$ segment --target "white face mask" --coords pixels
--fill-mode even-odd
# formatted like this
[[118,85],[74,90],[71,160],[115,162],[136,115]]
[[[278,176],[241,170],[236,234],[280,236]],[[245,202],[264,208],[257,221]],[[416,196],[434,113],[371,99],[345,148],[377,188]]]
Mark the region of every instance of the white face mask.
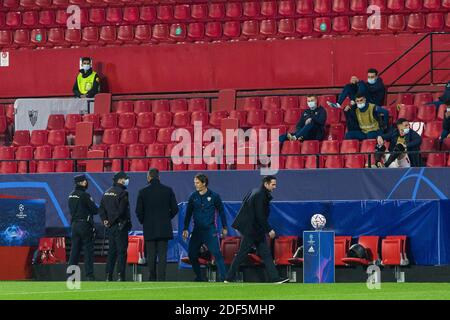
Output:
[[314,109],[318,106],[317,105],[316,101],[308,101],[307,103],[309,108],[313,110]]
[[363,109],[366,105],[365,103],[358,103],[357,106],[359,109]]
[[90,70],[91,68],[91,66],[89,65],[82,65],[82,69],[86,72]]
[[126,188],[129,184],[129,179],[128,179],[124,180],[123,186],[124,185]]
[[409,132],[410,130],[410,128],[405,128],[404,130],[403,128],[403,132],[406,136]]
[[377,79],[368,79],[368,83],[371,84],[375,84],[376,80]]

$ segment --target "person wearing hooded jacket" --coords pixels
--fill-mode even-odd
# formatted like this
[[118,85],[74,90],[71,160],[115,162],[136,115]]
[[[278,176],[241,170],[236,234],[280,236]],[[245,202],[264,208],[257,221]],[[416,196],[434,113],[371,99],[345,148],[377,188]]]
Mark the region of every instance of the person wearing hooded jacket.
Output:
[[79,71],[73,87],[73,92],[75,97],[82,98],[93,98],[96,94],[100,92],[100,79],[98,75],[92,68],[92,62],[91,58],[87,57],[82,57],[82,67]]

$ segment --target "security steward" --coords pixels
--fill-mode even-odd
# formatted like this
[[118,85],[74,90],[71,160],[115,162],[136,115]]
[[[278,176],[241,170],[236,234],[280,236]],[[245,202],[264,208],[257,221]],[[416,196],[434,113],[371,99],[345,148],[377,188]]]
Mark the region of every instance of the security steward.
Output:
[[96,94],[100,92],[100,79],[97,73],[92,70],[92,62],[91,58],[87,57],[82,57],[82,68],[80,69],[73,88],[73,92],[75,97],[82,98],[93,98]]
[[125,276],[127,256],[128,240],[128,233],[131,229],[129,198],[127,187],[129,183],[129,178],[125,172],[122,171],[115,174],[113,178],[113,186],[106,191],[103,195],[100,206],[99,211],[100,216],[104,224],[109,230],[108,234],[109,240],[109,247],[106,268],[106,281],[113,281],[114,268],[117,260],[117,281],[125,281]]
[[68,265],[78,265],[81,249],[83,246],[86,278],[89,282],[95,280],[93,271],[94,261],[94,248],[95,230],[93,220],[93,216],[98,213],[98,208],[89,193],[86,192],[88,186],[88,182],[85,175],[79,175],[74,178],[75,188],[69,196],[68,203],[71,216],[72,234],[72,243],[69,261]]

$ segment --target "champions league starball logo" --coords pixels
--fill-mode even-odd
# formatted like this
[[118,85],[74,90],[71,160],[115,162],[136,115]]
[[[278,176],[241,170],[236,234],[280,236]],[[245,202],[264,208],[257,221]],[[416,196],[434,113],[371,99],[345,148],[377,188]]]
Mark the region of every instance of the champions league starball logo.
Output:
[[0,236],[4,242],[6,242],[10,244],[17,243],[19,244],[27,237],[28,233],[20,228],[19,226],[15,225],[9,225],[4,231],[0,232]]

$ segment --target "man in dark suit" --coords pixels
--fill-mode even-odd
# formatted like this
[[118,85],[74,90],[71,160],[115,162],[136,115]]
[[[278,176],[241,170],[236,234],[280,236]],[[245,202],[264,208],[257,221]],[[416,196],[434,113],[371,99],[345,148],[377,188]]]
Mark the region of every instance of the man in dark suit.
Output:
[[257,252],[262,258],[268,274],[270,282],[277,283],[283,283],[290,280],[281,278],[275,266],[268,246],[266,240],[267,233],[271,239],[275,238],[276,234],[269,224],[268,221],[270,210],[270,202],[272,198],[271,193],[276,187],[276,178],[273,176],[265,176],[263,180],[262,186],[253,190],[246,195],[236,218],[232,226],[241,233],[243,238],[240,246],[239,251],[233,261],[227,274],[225,283],[234,281],[236,273],[241,263],[244,262],[252,247],[256,246]]
[[[178,205],[173,191],[171,188],[160,183],[159,176],[159,170],[155,168],[151,168],[147,175],[148,185],[139,191],[137,200],[136,213],[139,221],[143,226],[145,244],[146,244],[148,264],[150,274],[149,281],[165,281],[168,240],[173,239],[173,233],[171,221],[178,212]],[[156,277],[156,256],[158,259],[158,277]]]

